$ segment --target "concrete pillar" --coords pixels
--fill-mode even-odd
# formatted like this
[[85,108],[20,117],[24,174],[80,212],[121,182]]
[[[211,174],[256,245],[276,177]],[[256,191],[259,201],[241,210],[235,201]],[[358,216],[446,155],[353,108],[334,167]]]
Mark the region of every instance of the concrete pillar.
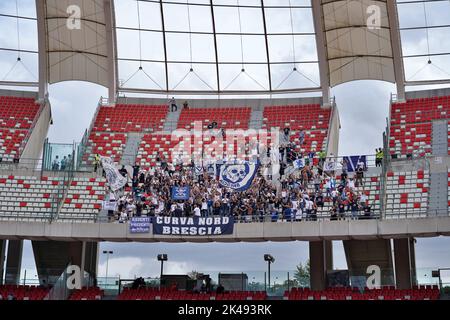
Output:
[[8,240],[8,247],[6,265],[5,284],[20,284],[20,275],[22,262],[23,244],[23,240]]
[[309,241],[310,267],[310,286],[312,290],[316,291],[320,291],[326,289],[327,285],[327,270],[332,270],[333,266],[332,253],[332,241]]
[[393,262],[391,250],[391,244],[389,239],[378,239],[376,240],[347,240],[343,241],[344,248],[346,256],[347,264],[351,279],[353,285],[365,285],[368,275],[367,270],[369,266],[378,266],[381,270],[381,285],[394,285],[393,268]]
[[410,256],[411,264],[412,282],[412,286],[417,285],[417,279],[416,262],[415,247],[416,239],[414,238],[410,238]]
[[394,239],[394,247],[395,267],[395,271],[396,285],[397,289],[411,289],[415,282],[415,263],[413,263],[412,254],[414,254],[411,249],[411,239],[407,238],[401,239]]
[[8,240],[0,240],[0,285],[3,285],[4,274],[4,270],[6,255],[5,256],[6,250],[6,241]]
[[94,242],[86,242],[83,250],[83,243],[79,241],[77,242],[51,241],[32,241],[33,250],[38,274],[41,284],[44,280],[48,284],[53,284],[61,275],[69,264],[76,265],[83,269],[87,272],[92,276],[96,276],[97,272],[98,252],[98,244]]

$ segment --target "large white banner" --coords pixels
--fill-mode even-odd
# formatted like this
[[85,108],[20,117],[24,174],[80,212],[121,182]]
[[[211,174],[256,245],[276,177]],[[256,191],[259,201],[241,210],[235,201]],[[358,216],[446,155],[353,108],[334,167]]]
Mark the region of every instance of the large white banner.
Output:
[[123,188],[126,184],[127,182],[127,178],[122,176],[119,172],[115,166],[115,165],[111,158],[107,157],[101,157],[101,163],[106,175],[106,178],[111,189],[114,192],[118,190]]

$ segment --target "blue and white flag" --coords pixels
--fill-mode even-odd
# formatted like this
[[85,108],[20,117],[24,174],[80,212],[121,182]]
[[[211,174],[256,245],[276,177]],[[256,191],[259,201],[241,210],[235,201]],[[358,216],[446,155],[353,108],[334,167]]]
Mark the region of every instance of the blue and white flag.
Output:
[[246,161],[241,163],[227,163],[218,165],[218,172],[219,182],[222,186],[227,187],[233,189],[237,191],[244,191],[250,188],[257,171],[259,167],[259,163],[255,163]]
[[178,187],[174,186],[173,188],[172,186],[172,200],[189,200],[190,194],[190,187],[188,186],[182,187]]
[[335,159],[329,159],[331,160],[327,160],[324,164],[323,171],[335,171],[337,166],[337,163]]
[[194,173],[197,177],[198,176],[203,174],[203,166],[200,164],[195,164],[194,167]]
[[343,158],[347,163],[347,171],[350,172],[354,172],[357,170],[358,166],[362,166],[365,171],[367,168],[367,157],[364,155],[361,156],[347,156]]
[[294,168],[299,169],[300,169],[304,168],[305,164],[303,159],[298,159],[294,161],[293,164]]

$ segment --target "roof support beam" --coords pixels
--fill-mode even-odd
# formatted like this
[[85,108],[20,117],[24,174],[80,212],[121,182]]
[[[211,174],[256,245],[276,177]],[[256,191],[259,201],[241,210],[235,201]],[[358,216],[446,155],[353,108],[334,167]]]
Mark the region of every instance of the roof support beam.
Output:
[[217,85],[217,90],[219,93],[221,89],[220,80],[218,55],[217,38],[216,28],[215,21],[215,15],[214,11],[213,0],[210,0],[210,4],[212,23],[213,33],[214,43],[215,61]]
[[327,53],[324,27],[323,14],[321,0],[315,0],[311,1],[312,9],[312,13],[316,35],[316,44],[318,57],[321,89],[322,87],[323,105],[329,107],[330,105],[330,76],[329,67],[327,59]]
[[[266,50],[267,66],[268,70],[269,90],[272,91],[272,84],[271,67],[269,49],[268,34],[267,30],[266,15],[264,0],[261,0],[261,5],[263,22],[264,30],[265,42]],[[294,59],[295,61],[295,56]]]
[[104,9],[106,29],[106,44],[108,52],[107,62],[108,68],[108,98],[110,104],[115,104],[116,96],[117,96],[118,80],[117,55],[116,35],[115,30],[115,15],[114,4],[112,0],[104,0]]
[[404,67],[402,55],[401,42],[400,31],[397,8],[395,0],[387,0],[387,9],[390,28],[391,42],[393,56],[395,79],[397,87],[397,97],[399,101],[405,101],[405,82]]
[[163,2],[164,1],[160,0],[160,9],[161,19],[161,23],[163,34],[163,43],[165,67],[166,91],[169,91],[169,81],[167,57],[167,45],[166,40],[165,23],[164,10],[163,6]]
[[39,78],[39,93],[38,97],[39,101],[44,102],[48,95],[48,62],[46,34],[47,33],[46,26],[45,9],[46,7],[45,0],[36,0],[37,27],[38,41],[38,56]]

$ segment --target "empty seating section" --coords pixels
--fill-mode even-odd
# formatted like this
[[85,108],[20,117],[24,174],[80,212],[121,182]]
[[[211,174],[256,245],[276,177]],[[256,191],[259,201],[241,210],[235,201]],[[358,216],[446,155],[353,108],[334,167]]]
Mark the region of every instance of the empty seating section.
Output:
[[406,158],[408,154],[413,154],[416,152],[423,155],[431,155],[432,151],[431,145],[432,129],[432,121],[440,119],[448,119],[450,110],[450,96],[445,96],[441,97],[423,98],[410,99],[402,103],[393,103],[391,107],[390,136],[389,146],[391,154],[401,158]]
[[391,154],[396,154],[400,158],[406,158],[408,154],[414,154],[418,156],[429,156],[432,152],[432,124],[431,123],[411,124],[403,124],[399,126],[391,127],[389,146]]
[[167,105],[148,105],[126,104],[117,104],[115,107],[105,106],[100,107],[99,111],[95,120],[92,132],[123,132],[121,133],[134,132],[157,131],[163,129],[164,122],[167,115],[168,109]]
[[85,178],[77,177],[72,180],[58,218],[61,221],[67,220],[70,221],[75,220],[90,221],[94,221],[102,207],[102,203],[105,198],[106,188],[105,190],[106,180],[103,178]]
[[172,160],[172,154],[171,150],[175,147],[178,142],[171,140],[171,135],[157,134],[146,134],[141,141],[140,145],[136,159],[136,163],[140,165],[145,168],[156,165],[157,161],[158,154],[168,160]]
[[83,163],[92,163],[94,159],[95,154],[99,154],[102,156],[106,156],[111,157],[114,162],[119,162],[121,158],[123,149],[126,143],[126,134],[121,133],[117,133],[93,132],[90,136],[88,142],[87,148],[83,158]]
[[11,161],[20,158],[19,149],[23,141],[26,137],[38,113],[40,107],[33,98],[29,98],[6,96],[0,96],[0,161]]
[[192,129],[195,121],[201,121],[204,129],[206,129],[208,125],[213,122],[217,122],[219,128],[230,129],[248,129],[249,122],[251,114],[251,108],[245,107],[223,107],[219,108],[198,108],[182,109],[178,123],[178,129]]
[[0,217],[8,219],[9,218],[19,217],[22,219],[50,218],[52,212],[56,212],[57,203],[58,201],[56,198],[59,189],[62,185],[64,179],[60,177],[14,176],[0,175]]
[[0,285],[0,293],[5,301],[10,293],[17,299],[15,300],[44,300],[48,293],[49,289],[25,285],[27,286],[7,285]]
[[438,286],[434,285],[415,287],[410,290],[399,290],[392,286],[379,289],[370,289],[366,288],[361,292],[358,288],[342,287],[332,288],[322,291],[312,291],[308,288],[292,288],[291,291],[285,291],[283,299],[286,300],[439,300],[440,296]]
[[297,148],[297,151],[307,152],[311,150],[320,151],[326,144],[329,124],[331,113],[331,109],[324,109],[318,104],[313,104],[309,105],[274,106],[266,106],[263,115],[263,127],[268,129],[275,127],[282,129],[287,127],[291,129],[291,141],[299,142],[299,132],[303,130],[305,134],[304,142],[302,146]]
[[233,291],[220,294],[213,293],[195,293],[184,291],[173,291],[169,289],[161,288],[162,289],[154,288],[148,288],[134,289],[124,288],[123,292],[118,296],[118,300],[267,300],[267,293],[263,291]]
[[420,217],[424,217],[427,215],[428,203],[428,194],[430,177],[428,171],[420,170],[419,171],[405,172],[387,172],[386,191],[386,218],[405,218],[409,216]]
[[69,297],[69,300],[101,300],[104,296],[104,290],[101,289],[97,287],[82,287],[84,288],[78,290],[74,290]]
[[92,164],[95,154],[111,157],[115,162],[119,162],[127,140],[127,133],[134,132],[152,132],[159,131],[163,129],[165,119],[167,115],[168,109],[167,105],[148,105],[126,104],[119,104],[115,106],[101,106],[96,117],[91,131],[83,158],[83,164]]

